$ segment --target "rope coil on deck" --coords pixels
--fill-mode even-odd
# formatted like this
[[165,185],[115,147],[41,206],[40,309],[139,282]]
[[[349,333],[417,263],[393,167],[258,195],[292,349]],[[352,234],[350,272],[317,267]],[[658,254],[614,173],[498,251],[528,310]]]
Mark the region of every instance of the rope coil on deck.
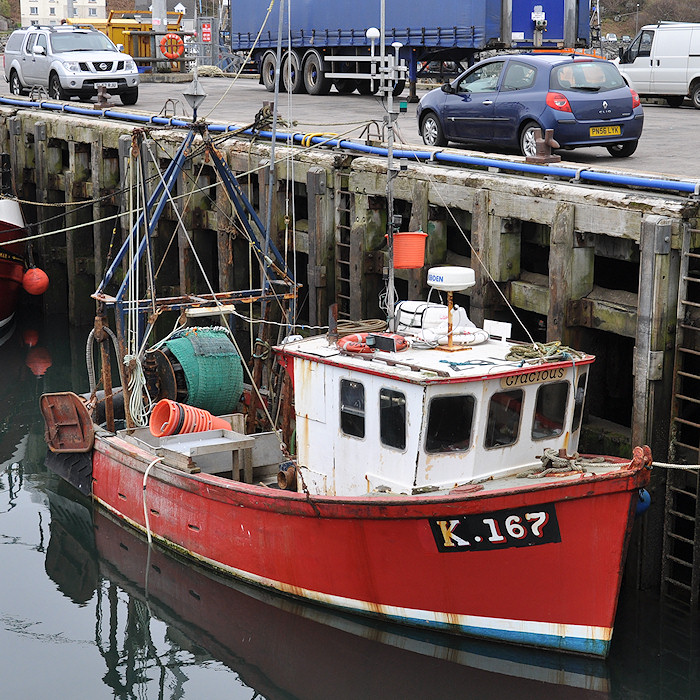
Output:
[[548,343],[536,343],[525,345],[513,346],[506,356],[506,360],[512,360],[524,362],[543,361],[571,361],[585,357],[585,353],[575,350],[570,347],[561,345],[560,341],[555,341]]
[[540,458],[542,463],[541,466],[531,468],[517,474],[515,478],[542,478],[547,476],[568,475],[575,473],[585,473],[586,467],[595,465],[598,466],[608,463],[612,465],[617,464],[612,462],[607,462],[604,457],[590,457],[592,458],[581,457],[577,452],[570,456],[560,454],[556,449],[550,448],[546,448]]

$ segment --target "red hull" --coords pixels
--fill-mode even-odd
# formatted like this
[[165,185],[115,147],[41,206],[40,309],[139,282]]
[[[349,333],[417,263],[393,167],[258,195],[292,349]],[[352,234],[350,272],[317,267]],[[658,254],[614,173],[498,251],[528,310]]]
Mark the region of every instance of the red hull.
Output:
[[[313,497],[250,485],[203,474],[192,475],[155,464],[148,473],[146,495],[150,533],[187,554],[238,577],[294,595],[357,612],[460,633],[598,655],[608,653],[626,547],[633,521],[638,489],[649,480],[645,469],[622,469],[600,477],[588,476],[545,484],[529,484],[516,490],[481,492],[441,497],[387,497],[355,498]],[[553,507],[561,541],[532,546],[480,551],[439,551],[431,521],[441,517],[447,523],[463,516]],[[99,503],[144,530],[144,473],[153,456],[115,437],[97,437],[93,461],[93,494]]]
[[0,327],[9,321],[15,313],[19,299],[20,291],[24,269],[22,264],[0,259]]
[[[24,272],[24,264],[21,258],[24,252],[24,243],[15,243],[5,244],[5,242],[15,240],[25,235],[24,228],[18,226],[21,216],[18,206],[14,200],[0,199],[0,326],[9,321],[15,313],[19,298],[20,289]],[[3,215],[8,215],[8,220],[2,220]]]
[[[147,599],[150,611],[173,626],[239,674],[244,682],[266,697],[326,698],[331,687],[339,697],[449,697],[456,687],[468,687],[473,697],[529,697],[598,700],[608,697],[605,669],[601,662],[567,664],[568,659],[530,651],[517,652],[511,648],[502,648],[476,644],[467,646],[437,636],[418,639],[401,636],[399,630],[341,616],[247,587],[234,586],[206,575],[197,567],[186,566],[155,548],[149,554],[146,543],[98,512],[95,516],[95,540],[103,572],[133,596]],[[302,654],[289,651],[304,649]]]

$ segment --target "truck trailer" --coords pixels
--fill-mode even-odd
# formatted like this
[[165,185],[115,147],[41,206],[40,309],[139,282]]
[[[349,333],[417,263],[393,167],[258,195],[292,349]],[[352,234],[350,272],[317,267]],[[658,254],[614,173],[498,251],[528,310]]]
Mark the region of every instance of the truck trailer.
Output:
[[[443,0],[436,5],[420,0],[385,0],[385,54],[394,57],[404,70],[404,78],[395,83],[394,94],[399,94],[408,78],[413,98],[418,71],[434,62],[473,63],[479,53],[486,50],[584,48],[590,44],[590,0],[537,0],[537,4],[520,0]],[[382,49],[378,45],[376,28],[381,25],[380,0],[355,0],[347,4],[322,0],[289,0],[291,12],[283,11],[281,38],[281,89],[297,93],[327,94],[333,85],[341,93],[371,94],[378,89],[377,62]],[[275,89],[279,18],[268,11],[269,2],[234,2],[231,6],[231,51],[251,52],[260,74],[260,81],[270,92]]]

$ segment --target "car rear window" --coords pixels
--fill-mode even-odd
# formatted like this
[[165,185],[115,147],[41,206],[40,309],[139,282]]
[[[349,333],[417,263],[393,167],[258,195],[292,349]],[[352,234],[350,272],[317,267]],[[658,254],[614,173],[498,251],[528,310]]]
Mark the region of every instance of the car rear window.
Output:
[[550,88],[556,90],[572,90],[598,92],[616,89],[624,86],[625,82],[616,67],[611,63],[603,61],[589,61],[587,62],[574,62],[556,66],[552,70],[550,77]]

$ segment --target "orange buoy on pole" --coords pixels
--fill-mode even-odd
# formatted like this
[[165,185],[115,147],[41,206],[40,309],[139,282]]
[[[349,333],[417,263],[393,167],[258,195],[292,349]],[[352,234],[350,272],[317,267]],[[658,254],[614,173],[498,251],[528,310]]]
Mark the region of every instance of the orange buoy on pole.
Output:
[[22,282],[23,287],[29,294],[36,295],[41,295],[48,289],[49,283],[48,275],[42,270],[36,267],[30,267],[24,274]]

